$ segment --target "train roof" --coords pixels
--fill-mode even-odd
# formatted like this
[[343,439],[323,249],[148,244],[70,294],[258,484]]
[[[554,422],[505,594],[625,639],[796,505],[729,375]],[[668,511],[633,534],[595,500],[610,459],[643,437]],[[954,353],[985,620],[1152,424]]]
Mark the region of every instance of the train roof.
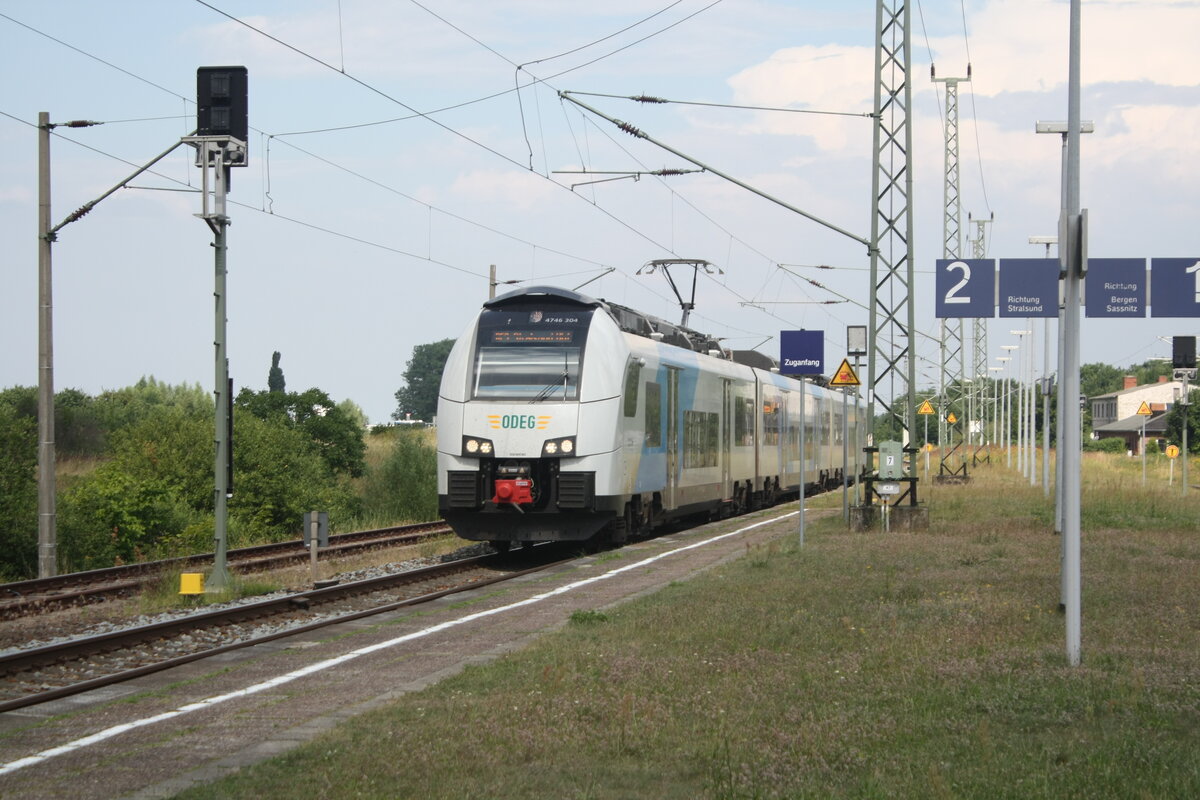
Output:
[[508,292],[484,302],[484,308],[491,309],[518,307],[543,302],[549,298],[561,303],[587,308],[601,308],[617,323],[622,331],[647,338],[661,339],[664,343],[710,355],[716,351],[733,362],[763,370],[778,369],[778,360],[754,350],[726,350],[717,338],[610,301],[595,298],[562,288],[550,286],[530,286]]

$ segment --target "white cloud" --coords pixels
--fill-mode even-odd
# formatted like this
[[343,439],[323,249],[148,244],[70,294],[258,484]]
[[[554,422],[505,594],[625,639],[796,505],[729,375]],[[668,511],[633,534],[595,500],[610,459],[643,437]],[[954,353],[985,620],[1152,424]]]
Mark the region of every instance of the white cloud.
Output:
[[479,203],[492,203],[522,211],[528,211],[556,196],[559,191],[537,175],[526,172],[495,170],[477,170],[459,175],[450,186],[450,192],[457,197]]

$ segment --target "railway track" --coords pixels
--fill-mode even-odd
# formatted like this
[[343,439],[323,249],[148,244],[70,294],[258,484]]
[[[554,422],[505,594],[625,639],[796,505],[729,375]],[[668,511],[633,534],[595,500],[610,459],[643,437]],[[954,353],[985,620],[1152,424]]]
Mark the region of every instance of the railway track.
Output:
[[233,650],[347,621],[426,602],[446,595],[504,581],[562,563],[564,549],[547,544],[513,554],[491,554],[304,592],[132,628],[0,655],[0,713],[98,688]]
[[[0,620],[136,594],[147,584],[166,574],[206,568],[213,563],[213,553],[112,567],[45,578],[0,584]],[[439,521],[333,535],[329,537],[329,546],[320,550],[323,558],[343,556],[381,548],[406,545],[452,532],[448,526]],[[229,565],[241,572],[263,571],[305,562],[310,558],[309,550],[299,541],[293,540],[232,550],[228,552]]]

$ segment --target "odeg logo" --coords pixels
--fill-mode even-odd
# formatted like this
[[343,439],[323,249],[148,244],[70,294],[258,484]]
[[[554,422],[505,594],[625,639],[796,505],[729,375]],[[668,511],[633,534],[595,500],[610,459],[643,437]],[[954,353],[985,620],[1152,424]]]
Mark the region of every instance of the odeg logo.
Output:
[[539,416],[535,415],[513,414],[498,415],[488,415],[489,426],[494,429],[510,429],[523,430],[544,429],[552,419],[552,415]]

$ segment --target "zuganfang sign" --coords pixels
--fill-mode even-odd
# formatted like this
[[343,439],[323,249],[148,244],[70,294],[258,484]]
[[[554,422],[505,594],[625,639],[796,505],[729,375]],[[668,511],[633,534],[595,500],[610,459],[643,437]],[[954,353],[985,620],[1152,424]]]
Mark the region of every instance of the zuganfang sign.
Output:
[[806,375],[824,373],[824,331],[800,330],[798,331],[781,331],[780,338],[780,372],[784,374],[799,374]]

